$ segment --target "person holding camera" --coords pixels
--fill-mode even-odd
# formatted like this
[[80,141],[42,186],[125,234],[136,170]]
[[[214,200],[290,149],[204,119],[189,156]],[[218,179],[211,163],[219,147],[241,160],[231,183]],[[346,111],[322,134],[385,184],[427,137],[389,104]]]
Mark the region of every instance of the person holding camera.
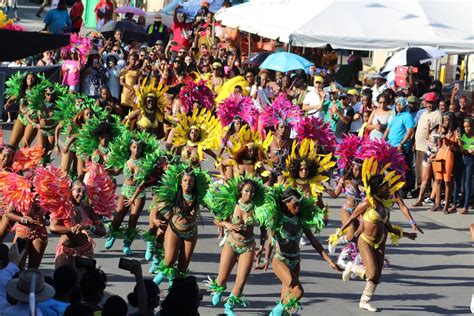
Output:
[[83,257],[91,259],[94,257],[94,250],[93,235],[102,236],[106,234],[105,228],[98,216],[94,213],[93,209],[84,202],[85,192],[85,187],[83,181],[75,180],[71,187],[73,207],[71,217],[64,219],[52,219],[50,226],[50,232],[61,235],[56,251],[55,264],[56,268],[66,264],[72,265],[75,257]]

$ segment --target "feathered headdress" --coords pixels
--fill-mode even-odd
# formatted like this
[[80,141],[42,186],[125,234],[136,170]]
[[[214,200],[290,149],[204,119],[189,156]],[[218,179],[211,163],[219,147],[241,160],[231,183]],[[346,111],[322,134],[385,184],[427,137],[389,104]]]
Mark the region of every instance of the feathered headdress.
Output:
[[53,88],[56,99],[57,100],[62,97],[63,97],[69,93],[68,89],[58,83],[52,83],[47,79],[43,76],[39,75],[38,76],[40,80],[39,83],[27,91],[28,109],[36,112],[42,109],[44,103],[45,97],[45,91],[48,87]]
[[198,109],[206,109],[210,111],[214,109],[215,103],[214,96],[212,91],[207,85],[206,81],[200,80],[196,83],[190,82],[181,88],[180,93],[180,99],[182,104],[184,108],[184,113],[189,113],[193,111],[194,105],[195,102],[199,103]]
[[218,104],[222,102],[234,93],[234,90],[236,86],[240,86],[242,88],[242,92],[243,96],[247,96],[249,93],[247,89],[249,85],[248,81],[242,76],[237,76],[233,78],[225,81],[223,85],[220,88],[216,97],[216,103]]
[[16,98],[19,96],[22,82],[24,78],[25,74],[21,73],[22,72],[17,72],[10,76],[10,77],[5,83],[5,90],[4,94],[7,99],[11,97],[15,97]]
[[153,151],[145,154],[143,159],[142,159],[140,167],[137,173],[134,178],[136,183],[140,184],[146,181],[148,177],[154,176],[158,176],[163,175],[167,164],[169,163],[166,157],[166,152],[157,146]]
[[71,217],[72,207],[72,196],[70,188],[71,181],[68,178],[65,172],[51,164],[49,164],[45,167],[41,166],[35,170],[35,175],[33,182],[36,192],[39,197],[39,205],[47,212],[51,214],[51,218],[56,219],[65,219]]
[[[372,207],[376,207],[375,203],[374,192],[371,192],[371,189],[369,185],[369,182],[372,177],[379,174],[385,177],[383,183],[388,184],[391,198],[399,190],[406,184],[401,180],[401,175],[397,174],[397,170],[388,171],[391,166],[390,163],[384,165],[378,161],[375,157],[370,157],[372,158],[365,159],[362,165],[362,170],[361,175],[366,197],[372,206]],[[391,207],[394,201],[394,200],[390,198],[387,200],[381,200],[385,207]]]
[[15,25],[13,19],[8,19],[8,16],[2,11],[0,11],[0,30],[22,31],[24,31],[25,30],[23,26],[16,24]]
[[285,94],[279,94],[277,98],[273,102],[271,106],[267,106],[260,115],[260,118],[263,122],[263,127],[276,127],[278,123],[282,123],[286,125],[296,126],[301,118],[302,111],[298,105],[294,104],[286,98]]
[[[318,155],[315,150],[315,146],[313,141],[309,139],[305,139],[299,144],[296,142],[293,143],[291,154],[287,157],[286,161],[287,169],[292,170],[294,164],[298,164],[307,163],[307,161],[311,161],[315,163],[317,170],[312,177],[307,179],[311,192],[312,196],[315,197],[324,191],[324,188],[321,183],[329,180],[328,176],[321,174],[327,171],[335,165],[335,161],[331,161],[332,153],[324,155]],[[297,187],[297,183],[298,179],[294,178],[292,171],[286,171],[282,173],[287,178],[286,186]],[[313,172],[313,170],[309,170],[309,172]]]
[[[274,231],[281,227],[284,220],[281,197],[285,189],[282,185],[273,186],[268,188],[265,195],[265,202],[263,206],[259,208],[259,212],[255,213],[256,220],[264,226]],[[316,201],[312,198],[305,197],[303,193],[300,192],[301,196],[300,207],[300,211],[298,215],[302,223],[305,228],[314,229],[318,234],[324,226],[324,217],[325,211],[316,206]]]
[[84,183],[87,191],[87,195],[91,203],[92,208],[95,213],[101,216],[110,217],[112,210],[115,210],[117,201],[117,197],[115,193],[115,189],[116,187],[112,180],[106,171],[103,165],[91,162],[87,162],[86,169],[87,170],[84,179]]
[[392,146],[382,139],[376,140],[371,140],[367,138],[362,142],[362,144],[357,158],[364,160],[372,157],[381,165],[385,165],[390,164],[392,170],[396,170],[397,174],[401,176],[403,181],[405,178],[405,174],[408,168],[405,162],[403,154],[398,151],[397,148]]
[[309,117],[302,117],[298,123],[295,127],[296,137],[300,142],[304,139],[310,139],[314,141],[318,141],[321,147],[324,152],[334,152],[336,145],[336,139],[335,135],[332,131],[330,126],[321,119],[313,116]]
[[360,146],[362,145],[363,139],[360,137],[353,135],[344,135],[341,143],[338,144],[335,153],[336,158],[337,156],[337,164],[339,169],[347,170],[351,166],[351,162],[357,157],[359,156],[359,151],[361,150]]
[[22,148],[15,152],[14,161],[12,167],[15,172],[19,172],[37,167],[41,162],[42,157],[44,153],[44,148],[41,147],[37,145],[33,147],[26,147]]
[[206,196],[205,201],[211,212],[218,221],[226,221],[233,213],[235,207],[239,199],[239,195],[238,188],[240,183],[245,180],[251,180],[254,182],[256,190],[252,199],[252,203],[254,204],[254,211],[263,205],[265,192],[265,187],[261,179],[257,178],[245,177],[240,176],[229,179],[224,185],[218,184],[212,185]]
[[273,135],[270,131],[267,135],[264,140],[259,132],[253,131],[247,126],[243,126],[238,133],[238,138],[235,139],[233,138],[230,139],[233,145],[231,150],[233,155],[239,152],[243,146],[253,146],[257,147],[260,151],[266,152],[270,146],[273,140]]
[[78,34],[74,33],[70,35],[70,44],[61,48],[61,52],[65,52],[69,53],[75,50],[77,50],[81,59],[81,60],[84,65],[87,61],[87,57],[88,53],[92,50],[92,45],[91,41],[88,37],[84,37]]
[[2,200],[2,209],[4,212],[4,207],[11,205],[15,207],[19,211],[24,214],[29,211],[33,203],[35,198],[35,194],[32,190],[31,183],[25,178],[15,173],[7,172],[0,172],[0,193]]
[[203,161],[203,151],[206,149],[214,150],[219,148],[219,137],[221,133],[221,125],[218,118],[206,109],[198,110],[196,107],[189,116],[184,113],[178,113],[177,118],[178,124],[175,130],[175,133],[172,140],[174,147],[181,147],[192,142],[188,139],[189,131],[192,129],[198,129],[200,133],[200,136],[197,142],[190,145],[197,145],[199,159]]
[[166,105],[167,101],[165,95],[165,94],[168,89],[168,87],[160,83],[157,86],[155,79],[152,79],[148,85],[146,85],[147,80],[143,80],[141,87],[136,89],[136,95],[138,95],[138,107],[143,114],[148,111],[146,107],[146,101],[147,97],[152,97],[156,98],[156,110],[155,108],[156,117],[159,122],[163,122],[163,115]]
[[[161,183],[157,190],[158,198],[158,203],[163,203],[164,207],[163,209],[168,209],[173,207],[176,205],[178,189],[181,184],[181,180],[187,168],[191,168],[183,163],[174,164],[168,165],[168,168],[162,178]],[[208,190],[211,179],[207,172],[202,170],[201,168],[192,168],[192,172],[196,178],[194,185],[197,189],[197,200],[200,205],[205,205],[204,198]]]
[[250,97],[244,97],[232,94],[227,98],[220,104],[218,105],[216,113],[223,127],[230,125],[236,116],[240,116],[247,123],[252,127],[256,126],[256,122],[258,117],[258,110],[253,101]]

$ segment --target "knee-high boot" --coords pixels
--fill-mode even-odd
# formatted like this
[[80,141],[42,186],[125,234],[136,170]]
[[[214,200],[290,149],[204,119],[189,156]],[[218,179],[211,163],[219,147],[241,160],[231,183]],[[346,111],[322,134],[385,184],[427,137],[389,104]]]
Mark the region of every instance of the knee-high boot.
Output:
[[359,307],[359,308],[367,310],[372,312],[376,312],[377,308],[373,307],[370,303],[371,300],[373,296],[377,286],[373,281],[368,280],[365,287],[360,300]]

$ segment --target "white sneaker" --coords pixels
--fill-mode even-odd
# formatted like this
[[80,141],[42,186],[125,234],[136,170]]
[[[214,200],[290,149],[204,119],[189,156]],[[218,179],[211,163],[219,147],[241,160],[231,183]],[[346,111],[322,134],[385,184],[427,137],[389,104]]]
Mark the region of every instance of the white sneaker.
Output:
[[7,123],[11,123],[11,119],[9,119],[5,122]]
[[300,240],[300,245],[303,246],[309,245],[309,240],[305,237],[307,236],[302,236],[302,238]]

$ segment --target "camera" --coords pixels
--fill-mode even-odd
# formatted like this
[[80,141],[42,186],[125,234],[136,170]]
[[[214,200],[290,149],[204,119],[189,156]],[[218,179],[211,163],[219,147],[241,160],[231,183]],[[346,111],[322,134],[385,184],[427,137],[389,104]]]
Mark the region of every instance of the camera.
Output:
[[96,260],[87,258],[75,257],[75,267],[78,269],[84,268],[85,269],[95,269],[96,267]]
[[124,258],[120,258],[120,259],[119,263],[118,268],[121,269],[128,271],[131,271],[132,269],[132,267],[133,261],[129,259]]

